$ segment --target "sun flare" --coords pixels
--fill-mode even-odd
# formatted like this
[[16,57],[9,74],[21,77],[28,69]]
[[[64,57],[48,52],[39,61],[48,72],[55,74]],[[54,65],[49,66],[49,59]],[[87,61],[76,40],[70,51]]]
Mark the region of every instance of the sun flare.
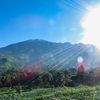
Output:
[[96,46],[100,49],[100,5],[96,5],[94,6],[89,8],[89,10],[86,15],[82,18],[81,23],[82,28],[84,29],[82,42],[86,44],[92,44]]

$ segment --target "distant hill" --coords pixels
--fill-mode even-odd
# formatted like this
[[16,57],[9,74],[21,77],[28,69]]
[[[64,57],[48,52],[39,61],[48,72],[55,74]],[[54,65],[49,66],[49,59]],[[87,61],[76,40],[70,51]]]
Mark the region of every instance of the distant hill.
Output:
[[[98,67],[100,63],[100,53],[98,49],[95,46],[91,45],[85,45],[81,43],[77,44],[72,44],[67,42],[65,43],[60,43],[50,42],[43,40],[36,39],[34,40],[29,40],[25,41],[10,45],[6,47],[0,48],[0,67],[3,69],[7,69],[7,67],[11,68],[13,67],[18,68],[25,67],[30,65],[34,65],[41,68],[41,69],[46,70],[53,68],[53,69],[57,68],[58,69],[63,68],[67,69],[68,68],[75,68],[77,63],[77,59],[79,56],[83,57],[84,61],[85,64],[92,68],[94,67]],[[5,64],[6,62],[6,66]]]

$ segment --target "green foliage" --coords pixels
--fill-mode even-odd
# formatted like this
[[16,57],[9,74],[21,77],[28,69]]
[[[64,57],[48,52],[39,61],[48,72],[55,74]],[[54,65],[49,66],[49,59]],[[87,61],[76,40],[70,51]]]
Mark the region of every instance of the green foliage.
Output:
[[[7,98],[5,97],[9,98],[7,100],[12,100],[11,98],[19,100],[100,100],[100,95],[99,97],[100,90],[100,86],[89,87],[87,86],[81,86],[77,87],[73,87],[75,88],[70,87],[56,88],[44,88],[34,89],[30,91],[21,92],[20,94],[15,92],[14,90],[16,89],[11,89],[7,88],[9,89],[5,88],[4,91],[5,89],[5,93],[0,90],[0,93],[2,93],[0,96],[0,98]],[[2,100],[6,100],[7,99],[0,99]]]
[[48,88],[53,87],[57,87],[68,86],[68,83],[70,80],[69,81],[70,75],[67,70],[63,70],[55,71],[51,70],[53,71],[45,72],[41,73],[37,78],[32,81],[32,85],[35,87],[50,87]]

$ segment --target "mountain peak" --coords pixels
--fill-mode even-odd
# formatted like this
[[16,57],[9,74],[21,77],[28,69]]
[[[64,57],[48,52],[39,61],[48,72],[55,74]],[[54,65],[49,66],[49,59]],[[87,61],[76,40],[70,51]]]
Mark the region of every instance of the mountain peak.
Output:
[[[88,49],[88,45],[85,45],[80,43],[76,44],[72,44],[68,42],[62,43],[50,42],[45,40],[37,39],[31,39],[29,40],[28,40],[21,42],[13,44],[3,48],[0,48],[0,57],[3,53],[4,56],[8,58],[12,58],[14,60],[12,61],[17,61],[17,64],[21,65],[24,66],[22,65],[33,63],[35,61],[41,61],[44,67],[45,66],[49,66],[47,65],[51,66],[57,64],[58,68],[60,66],[65,66],[63,67],[70,66],[75,67],[77,58],[78,56],[82,56],[86,61],[87,62],[91,65],[95,64],[96,62],[96,64],[100,61],[96,58],[99,58],[100,60],[100,57],[97,52],[97,49],[92,49],[92,47],[93,46],[89,45],[90,47],[89,48],[91,49]],[[93,59],[95,59],[94,62],[93,61],[92,63]]]

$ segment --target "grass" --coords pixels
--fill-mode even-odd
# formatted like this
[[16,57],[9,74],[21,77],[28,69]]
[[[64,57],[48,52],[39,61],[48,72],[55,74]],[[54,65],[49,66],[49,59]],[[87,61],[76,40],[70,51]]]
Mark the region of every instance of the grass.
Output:
[[[16,93],[15,90],[15,89],[4,88],[0,89],[0,100],[100,100],[100,95],[99,97],[100,91],[100,86],[88,87],[90,86],[81,86],[77,87],[65,87],[59,88],[61,87],[57,88],[44,88],[34,89],[30,91],[25,92],[21,92],[21,94]],[[3,92],[1,91],[4,90]]]

